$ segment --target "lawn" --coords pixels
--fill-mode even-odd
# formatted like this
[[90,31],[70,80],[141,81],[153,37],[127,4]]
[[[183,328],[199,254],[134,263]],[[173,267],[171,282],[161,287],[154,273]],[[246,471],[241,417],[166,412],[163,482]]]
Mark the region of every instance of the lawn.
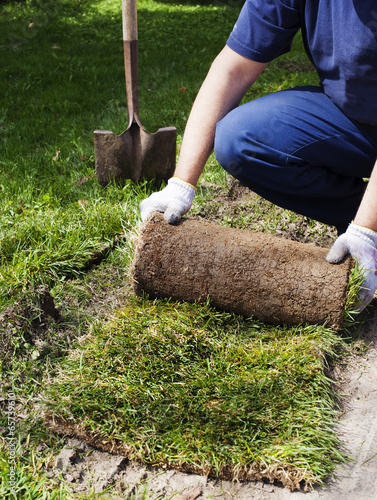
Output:
[[[343,457],[340,443],[333,430],[337,409],[326,367],[344,347],[343,336],[322,327],[274,327],[214,310],[208,305],[190,305],[133,298],[127,279],[133,252],[132,237],[139,223],[139,202],[155,189],[153,181],[100,187],[94,172],[93,130],[100,129],[121,133],[127,126],[120,0],[30,0],[0,2],[0,259],[0,317],[1,407],[0,494],[2,498],[72,498],[63,479],[49,479],[46,472],[64,441],[46,426],[42,411],[46,410],[73,426],[83,426],[89,434],[95,428],[129,457],[150,463],[226,477],[286,479],[287,487],[298,487],[324,481]],[[169,125],[177,128],[179,147],[191,105],[214,57],[224,44],[243,3],[238,1],[138,0],[140,104],[141,121],[149,132]],[[235,199],[233,185],[212,156],[208,161],[191,214],[223,224],[329,246],[335,235],[333,229],[275,207],[258,197]],[[244,98],[250,100],[276,90],[318,82],[297,35],[291,53],[272,63]],[[15,484],[9,481],[15,466]]]

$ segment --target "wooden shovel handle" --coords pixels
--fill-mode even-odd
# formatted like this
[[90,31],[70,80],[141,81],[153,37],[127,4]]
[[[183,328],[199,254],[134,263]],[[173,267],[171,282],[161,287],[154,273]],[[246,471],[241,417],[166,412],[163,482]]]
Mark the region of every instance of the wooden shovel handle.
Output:
[[137,24],[137,0],[122,0],[122,8],[123,30],[123,40],[129,42],[134,41],[138,39]]
[[137,21],[137,0],[122,0],[123,41],[124,51],[125,76],[126,82],[128,118],[128,128],[135,122],[141,127],[139,115],[138,73],[138,44]]

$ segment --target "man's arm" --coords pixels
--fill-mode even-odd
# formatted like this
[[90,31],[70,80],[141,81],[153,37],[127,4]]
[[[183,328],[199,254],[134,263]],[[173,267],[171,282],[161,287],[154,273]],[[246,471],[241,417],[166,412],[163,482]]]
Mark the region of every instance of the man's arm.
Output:
[[195,186],[212,151],[213,147],[216,124],[230,111],[238,105],[246,92],[258,78],[267,64],[254,62],[242,56],[225,46],[214,61],[193,105],[187,124],[183,140],[179,159],[175,173],[176,176]]
[[195,191],[195,187],[213,148],[216,124],[230,111],[238,105],[246,92],[257,79],[267,65],[250,60],[242,56],[225,46],[212,64],[205,80],[196,98],[187,123],[184,135],[179,158],[173,178],[168,181],[168,185],[161,191],[153,194],[141,202],[141,216],[144,221],[155,211],[163,212],[166,220],[171,223],[178,222],[182,215],[190,209]]
[[354,220],[354,223],[360,226],[365,227],[377,232],[377,162],[376,162],[367,186],[366,190],[359,208]]
[[377,288],[377,162],[373,170],[364,195],[354,220],[349,226],[346,232],[338,237],[327,256],[328,261],[335,264],[341,262],[344,258],[348,254],[356,260],[364,276],[364,280],[359,295],[359,302],[357,309],[361,312],[371,301]]

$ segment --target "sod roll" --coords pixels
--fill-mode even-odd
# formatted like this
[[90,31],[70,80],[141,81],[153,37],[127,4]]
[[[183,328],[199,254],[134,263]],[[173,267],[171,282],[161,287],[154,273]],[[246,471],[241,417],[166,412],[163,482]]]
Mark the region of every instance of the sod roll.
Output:
[[136,295],[148,294],[150,298],[171,298],[178,301],[203,302],[209,298],[212,305],[218,308],[271,323],[292,325],[303,324],[325,324],[337,330],[342,327],[348,281],[352,263],[351,258],[338,265],[329,264],[325,258],[328,250],[311,244],[300,243],[270,235],[226,227],[200,220],[184,219],[177,225],[171,225],[165,222],[161,214],[155,214],[140,227],[131,272],[131,282]]

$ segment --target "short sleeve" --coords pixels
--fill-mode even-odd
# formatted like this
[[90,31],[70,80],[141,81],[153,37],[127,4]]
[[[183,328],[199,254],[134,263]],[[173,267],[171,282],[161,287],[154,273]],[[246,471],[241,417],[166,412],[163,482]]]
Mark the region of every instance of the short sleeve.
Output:
[[294,36],[300,28],[300,12],[298,0],[246,0],[231,34],[228,39],[227,44],[232,50],[249,59],[262,63],[271,61],[280,55],[289,51]]

